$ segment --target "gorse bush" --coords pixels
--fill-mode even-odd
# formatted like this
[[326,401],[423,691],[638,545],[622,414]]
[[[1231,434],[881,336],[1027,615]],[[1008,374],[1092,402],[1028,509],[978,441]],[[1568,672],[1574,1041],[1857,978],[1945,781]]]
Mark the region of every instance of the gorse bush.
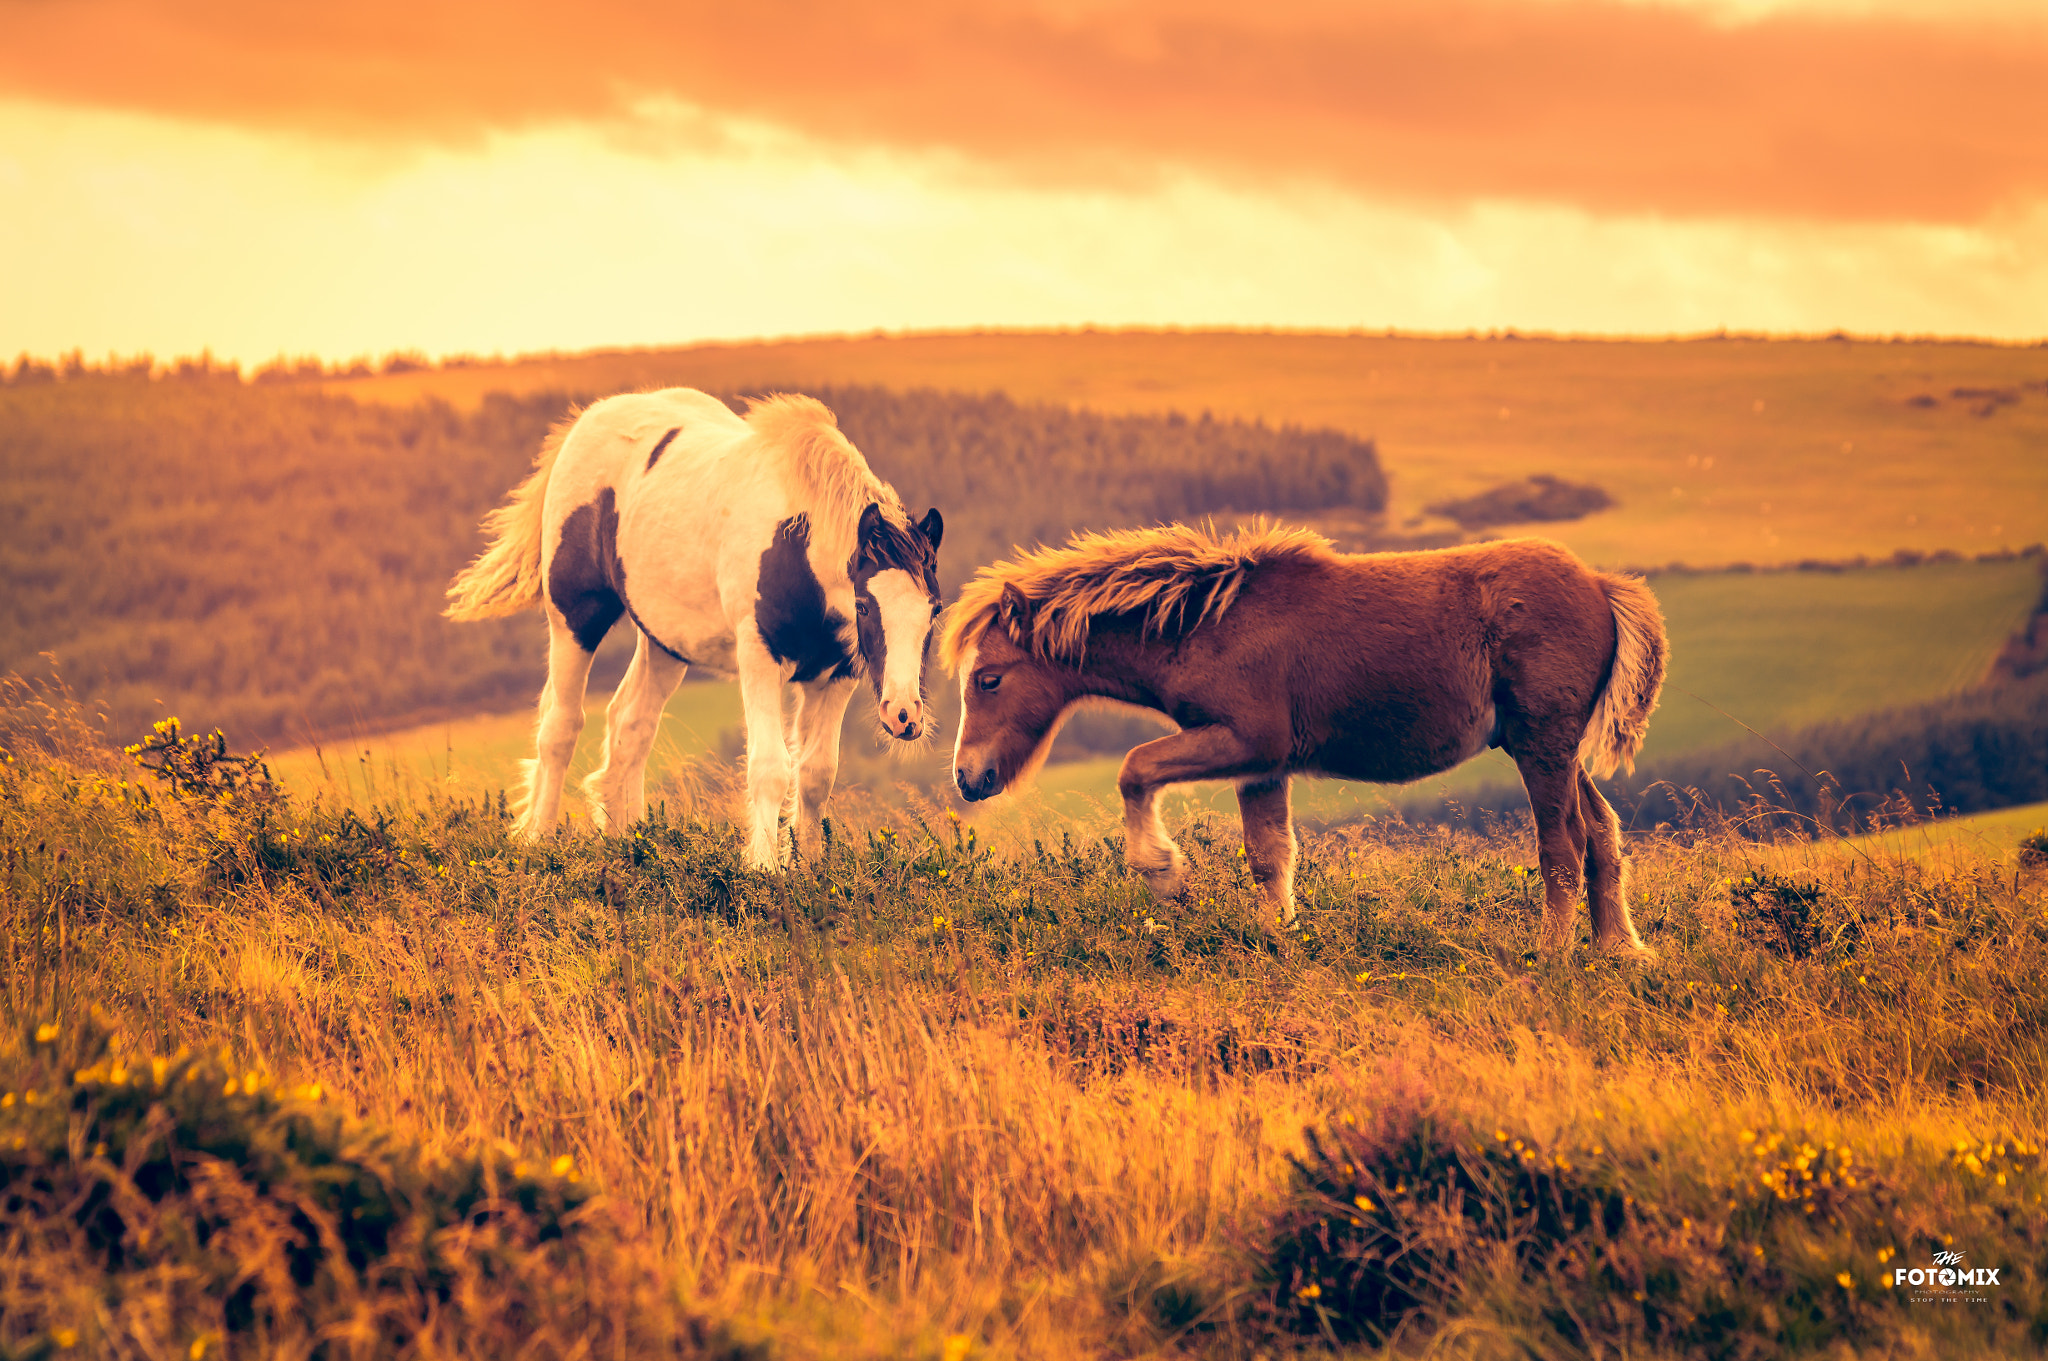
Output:
[[90,1020],[78,1025],[43,1022],[0,1061],[0,1352],[24,1356],[80,1348],[98,1355],[384,1356],[393,1354],[574,1356],[605,1343],[637,1355],[734,1353],[670,1302],[655,1275],[635,1268],[630,1240],[566,1157],[535,1164],[502,1147],[438,1158],[329,1110],[318,1083],[283,1091],[221,1055],[124,1053]]
[[258,802],[275,801],[279,793],[259,752],[252,755],[230,755],[224,731],[217,728],[205,735],[184,735],[177,717],[157,721],[150,735],[123,750],[136,764],[166,785],[173,797],[193,796]]
[[[1705,1181],[1672,1192],[1657,1149],[1608,1146],[1597,1125],[1548,1139],[1431,1116],[1426,1094],[1358,1118],[1349,1116],[1310,1136],[1308,1154],[1295,1163],[1295,1194],[1269,1228],[1267,1311],[1290,1331],[1335,1342],[1382,1341],[1459,1316],[1506,1280],[1516,1281],[1546,1325],[1571,1346],[1596,1354],[1655,1345],[1683,1355],[1720,1357],[1808,1352],[1837,1341],[1868,1342],[1892,1334],[1904,1296],[1887,1265],[1901,1257],[1906,1204],[1920,1184],[1960,1167],[1975,1169],[1965,1195],[1977,1219],[2004,1223],[2017,1243],[2040,1244],[2048,1225],[2039,1197],[2047,1182],[2039,1150],[2021,1139],[1913,1151],[1880,1169],[1870,1154],[1809,1127],[1737,1133],[1737,1154]],[[2000,1308],[2009,1323],[2040,1334],[2040,1266],[2023,1258],[2002,1269]]]

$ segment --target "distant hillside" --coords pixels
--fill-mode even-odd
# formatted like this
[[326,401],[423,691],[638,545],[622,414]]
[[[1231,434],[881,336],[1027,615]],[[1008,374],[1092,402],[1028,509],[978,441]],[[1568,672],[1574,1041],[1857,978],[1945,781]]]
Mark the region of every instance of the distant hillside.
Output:
[[1614,800],[1624,819],[1638,826],[1684,822],[1702,807],[1733,815],[1754,804],[1758,834],[1817,824],[1858,831],[1875,815],[1978,812],[2048,799],[2048,677],[2025,681],[1974,690],[1930,703],[1878,711],[1775,735],[1770,742],[1750,738],[1658,763],[1616,783],[1631,792]]
[[[80,692],[102,699],[117,735],[174,712],[194,726],[226,725],[241,741],[275,741],[292,731],[381,726],[406,718],[518,705],[539,687],[544,645],[537,619],[456,625],[438,617],[446,580],[481,547],[477,522],[526,472],[547,427],[594,392],[490,395],[466,411],[432,399],[405,407],[360,402],[297,383],[252,384],[200,367],[153,381],[144,373],[23,373],[0,389],[0,671],[38,670],[37,653],[52,652]],[[1243,511],[1338,506],[1369,515],[1385,503],[1386,481],[1371,443],[1332,433],[1236,421],[1094,414],[988,396],[847,387],[820,391],[874,465],[917,507],[939,504],[949,525],[941,563],[948,588],[1016,543],[1063,537],[1069,530]]]
[[1713,336],[1673,340],[1554,339],[1545,337],[1083,330],[825,338],[537,357],[330,381],[333,390],[403,405],[432,394],[466,409],[489,391],[613,391],[681,382],[715,391],[860,385],[984,392],[1108,413],[1182,412],[1326,428],[1374,440],[1393,473],[1390,526],[1412,532],[1452,527],[1427,511],[1541,473],[1602,488],[1615,507],[1542,530],[1602,566],[1887,559],[1898,549],[1979,553],[2048,539],[2048,347],[1961,342]]

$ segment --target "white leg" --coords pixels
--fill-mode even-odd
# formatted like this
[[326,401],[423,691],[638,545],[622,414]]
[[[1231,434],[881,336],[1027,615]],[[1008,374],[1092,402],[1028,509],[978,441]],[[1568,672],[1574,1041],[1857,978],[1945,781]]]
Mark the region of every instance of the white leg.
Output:
[[1157,799],[1163,786],[1195,780],[1240,777],[1250,768],[1271,768],[1279,763],[1262,751],[1263,744],[1254,743],[1219,725],[1195,727],[1142,744],[1128,752],[1119,774],[1119,790],[1124,799],[1127,863],[1142,876],[1153,893],[1162,898],[1178,897],[1184,887],[1184,857],[1166,833],[1157,811]]
[[516,830],[523,836],[539,836],[551,830],[559,815],[562,784],[584,722],[583,706],[587,679],[594,654],[583,650],[564,621],[551,607],[547,612],[550,626],[549,674],[540,699],[536,737],[536,759],[524,763],[527,779],[526,799]]
[[1158,811],[1159,786],[1124,791],[1127,863],[1140,874],[1155,897],[1165,900],[1178,897],[1183,890],[1184,858],[1166,831]]
[[582,782],[595,827],[621,833],[643,819],[645,811],[645,769],[665,704],[683,678],[687,665],[656,646],[642,631],[630,666],[608,706],[604,763]]
[[739,644],[737,662],[747,735],[746,781],[750,820],[747,860],[756,869],[775,869],[785,862],[778,827],[791,787],[791,763],[781,710],[783,682],[781,666],[771,657],[758,637],[748,638],[743,631]]
[[792,817],[802,847],[809,852],[818,842],[820,818],[837,776],[844,712],[859,682],[850,680],[822,681],[801,686],[793,747],[798,765],[798,794]]

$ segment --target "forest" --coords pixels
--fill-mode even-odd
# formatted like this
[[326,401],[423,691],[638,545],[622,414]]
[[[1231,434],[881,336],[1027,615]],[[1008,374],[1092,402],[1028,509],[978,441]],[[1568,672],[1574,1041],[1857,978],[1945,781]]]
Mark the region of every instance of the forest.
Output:
[[[198,362],[152,380],[146,369],[18,366],[0,402],[0,673],[43,673],[45,652],[76,690],[96,702],[117,737],[171,714],[250,742],[520,705],[537,685],[544,635],[531,619],[456,626],[438,616],[447,579],[481,547],[477,522],[523,475],[549,426],[598,393],[490,395],[469,413],[435,400],[400,408],[352,401],[291,380],[244,384],[234,372]],[[914,509],[940,505],[948,525],[942,568],[946,588],[1015,545],[1062,539],[1072,530],[1252,511],[1342,507],[1372,514],[1384,505],[1388,486],[1373,445],[1336,432],[1177,416],[1105,416],[1001,397],[858,386],[817,389],[855,443]]]

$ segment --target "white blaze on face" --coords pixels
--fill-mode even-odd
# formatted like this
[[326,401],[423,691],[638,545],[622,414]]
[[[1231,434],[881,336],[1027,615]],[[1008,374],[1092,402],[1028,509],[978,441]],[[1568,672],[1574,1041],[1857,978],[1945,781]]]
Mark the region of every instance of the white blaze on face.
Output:
[[894,735],[907,738],[915,735],[924,725],[920,685],[925,642],[933,621],[931,599],[921,581],[902,569],[886,569],[869,578],[867,585],[879,611],[885,645],[885,667],[880,688],[880,708],[883,725]]

